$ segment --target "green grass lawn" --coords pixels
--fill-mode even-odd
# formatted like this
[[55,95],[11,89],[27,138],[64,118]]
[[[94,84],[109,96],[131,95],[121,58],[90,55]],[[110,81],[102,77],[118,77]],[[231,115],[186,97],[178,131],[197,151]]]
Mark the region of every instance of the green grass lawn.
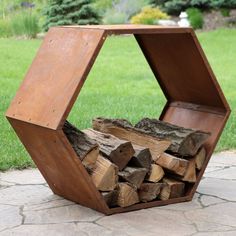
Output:
[[[90,127],[91,119],[96,116],[121,117],[126,118],[133,122],[137,121],[144,116],[154,117],[158,117],[165,102],[165,99],[156,82],[146,62],[135,41],[132,37],[111,37],[106,43],[92,70],[74,107],[68,119],[80,128]],[[9,104],[24,76],[41,42],[38,40],[28,40],[0,39],[0,125],[1,129],[0,136],[0,170],[6,170],[10,168],[23,168],[34,165],[31,160],[6,120],[4,114]],[[236,92],[236,30],[230,30],[222,29],[213,32],[199,33],[198,36],[222,88],[232,108],[232,113],[230,119],[218,145],[217,150],[222,150],[236,148],[235,120]]]

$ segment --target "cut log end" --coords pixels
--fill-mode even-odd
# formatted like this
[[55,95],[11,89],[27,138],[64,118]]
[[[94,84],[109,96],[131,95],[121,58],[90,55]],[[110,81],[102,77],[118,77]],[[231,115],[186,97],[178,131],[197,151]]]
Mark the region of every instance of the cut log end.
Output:
[[151,201],[155,199],[156,199],[160,192],[163,185],[162,183],[143,183],[138,191],[139,198],[141,202],[146,202]]
[[185,185],[183,182],[168,178],[164,178],[163,181],[164,184],[159,196],[160,199],[162,200],[166,200],[176,198],[182,197],[184,195],[184,191]]
[[156,164],[152,164],[151,167],[149,174],[146,179],[148,181],[153,182],[155,183],[160,181],[163,177],[165,173],[164,172],[163,168],[160,166]]
[[135,188],[129,184],[127,183],[119,183],[118,186],[118,194],[117,205],[121,207],[127,207],[135,204],[139,202],[139,197],[137,192]]
[[99,154],[95,167],[92,171],[91,177],[93,182],[99,191],[110,191],[115,189],[117,185],[118,181],[118,167],[105,158],[100,155]]

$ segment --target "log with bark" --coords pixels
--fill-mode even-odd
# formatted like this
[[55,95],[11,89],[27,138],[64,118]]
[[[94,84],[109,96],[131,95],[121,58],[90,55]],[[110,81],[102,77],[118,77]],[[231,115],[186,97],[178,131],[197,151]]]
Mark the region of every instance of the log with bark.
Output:
[[170,146],[171,142],[169,139],[166,139],[155,134],[155,135],[149,133],[144,130],[135,128],[126,120],[120,119],[119,119],[94,118],[92,123],[93,127],[93,129],[100,131],[100,132],[109,133],[121,139],[127,140],[137,145],[143,146],[149,148],[150,151],[153,159],[155,160]]
[[139,190],[138,189],[139,200],[142,202],[146,202],[151,201],[155,199],[156,199],[160,192],[163,185],[162,183],[142,183]]
[[148,134],[164,139],[170,139],[171,141],[171,145],[167,148],[171,152],[176,153],[182,156],[191,156],[196,155],[196,154],[198,150],[206,141],[210,135],[210,133],[197,130],[189,129],[170,124],[156,119],[144,118],[135,125],[135,128],[141,129],[148,133]]
[[93,140],[89,138],[86,134],[81,131],[67,121],[66,121],[63,127],[63,131],[68,139],[77,155],[82,162],[83,165],[89,170],[93,168],[95,164],[98,157],[99,151],[99,147],[97,143]]
[[92,129],[87,129],[82,131],[90,138],[98,143],[100,152],[105,156],[112,162],[118,166],[119,170],[122,170],[128,163],[134,154],[135,152],[131,143],[131,142],[124,140],[122,140],[112,135],[103,133]]
[[117,205],[121,207],[126,207],[135,204],[139,202],[139,197],[137,192],[134,186],[133,186],[128,183],[119,183],[118,186],[118,192]]
[[166,200],[174,198],[182,197],[184,195],[184,191],[185,185],[182,181],[178,181],[174,179],[168,178],[163,178],[163,186],[161,191],[159,197],[161,200]]
[[128,166],[142,167],[148,169],[146,170],[150,170],[151,166],[152,159],[151,154],[148,148],[136,145],[133,145],[135,152],[133,156],[128,164]]
[[115,189],[118,183],[118,167],[107,159],[100,155],[99,155],[96,163],[94,168],[92,170],[91,177],[93,182],[99,191],[110,191]]
[[121,180],[128,182],[137,188],[139,188],[143,181],[147,173],[147,169],[143,168],[135,167],[125,167],[123,171],[119,171],[118,174]]
[[153,182],[155,183],[159,181],[163,178],[164,174],[165,174],[163,168],[160,166],[156,164],[152,164],[151,167],[150,171],[146,178],[147,181]]

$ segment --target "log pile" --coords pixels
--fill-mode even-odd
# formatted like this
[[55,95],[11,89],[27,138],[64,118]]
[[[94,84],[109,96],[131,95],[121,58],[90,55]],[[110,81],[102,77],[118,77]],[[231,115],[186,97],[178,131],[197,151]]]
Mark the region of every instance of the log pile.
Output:
[[129,121],[122,119],[116,119],[94,118],[92,124],[92,129],[88,129],[81,131],[66,121],[63,130],[78,157],[89,173],[94,184],[101,193],[104,199],[109,207],[126,207],[141,202],[158,201],[181,197],[186,194],[186,190],[188,186],[197,181],[198,174],[205,163],[207,154],[204,145],[210,134],[202,131],[189,129],[177,126],[155,119],[144,118],[133,126]]

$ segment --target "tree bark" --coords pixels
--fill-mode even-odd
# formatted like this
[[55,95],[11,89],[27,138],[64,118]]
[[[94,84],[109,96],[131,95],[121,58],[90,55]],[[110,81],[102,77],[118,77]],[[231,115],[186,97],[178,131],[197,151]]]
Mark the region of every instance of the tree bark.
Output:
[[169,151],[177,154],[183,156],[191,156],[196,155],[197,152],[199,148],[200,148],[210,135],[210,133],[204,132],[202,131],[189,129],[170,124],[159,120],[155,119],[144,118],[135,125],[135,128],[141,129],[145,131],[149,134],[158,137],[158,138],[167,139],[171,140],[171,144],[168,148]]
[[93,168],[95,164],[98,157],[99,151],[99,147],[97,143],[93,140],[89,138],[86,134],[81,131],[67,121],[66,121],[63,127],[63,131],[71,144],[74,150],[84,166],[89,169],[89,170]]
[[152,159],[151,154],[148,148],[142,147],[143,146],[133,145],[133,147],[135,151],[135,153],[128,164],[129,166],[142,167],[148,169],[146,170],[150,170],[151,166]]
[[103,133],[100,132],[92,129],[87,129],[83,131],[86,134],[93,140],[97,142],[99,145],[99,149],[101,153],[105,156],[112,162],[118,166],[119,170],[122,170],[128,163],[132,157],[135,151],[134,150],[132,144],[128,141],[122,140],[112,135]]
[[127,167],[123,169],[125,170],[119,172],[118,175],[120,178],[120,179],[130,183],[131,184],[137,188],[139,188],[143,181],[147,173],[147,169],[143,168],[131,167]]
[[120,119],[113,119],[99,118],[95,118],[97,119],[93,119],[93,128],[96,130],[101,131],[99,132],[109,133],[121,139],[127,140],[133,143],[134,144],[146,147],[150,149],[151,154],[154,161],[170,146],[171,142],[170,140],[167,140],[155,134],[155,135],[149,133],[141,129],[134,128],[128,121]]

